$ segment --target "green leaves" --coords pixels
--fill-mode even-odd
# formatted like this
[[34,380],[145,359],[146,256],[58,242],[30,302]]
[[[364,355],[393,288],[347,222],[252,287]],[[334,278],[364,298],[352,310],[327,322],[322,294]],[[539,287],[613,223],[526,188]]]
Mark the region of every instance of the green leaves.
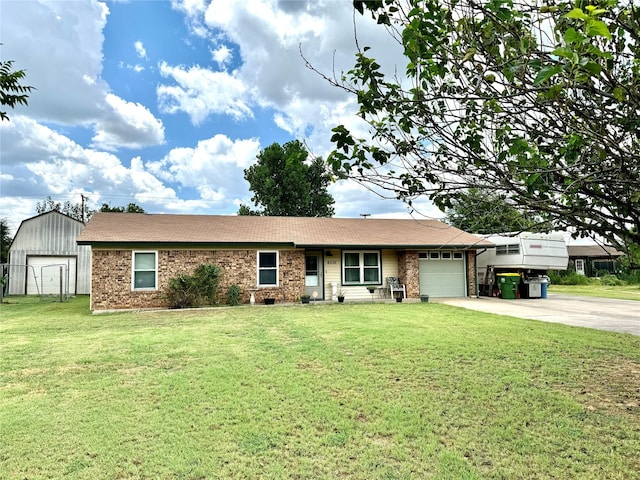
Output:
[[565,47],[561,47],[557,48],[551,52],[553,56],[554,55],[566,58],[570,60],[574,63],[577,63],[579,58],[576,52],[572,49],[566,46]]
[[564,60],[557,63],[546,65],[539,70],[534,81],[534,85],[541,85],[564,70],[571,80],[581,84],[589,82],[592,77],[598,77],[605,67],[599,62],[603,60],[612,60],[611,54],[600,49],[597,45],[592,43],[593,39],[599,37],[610,39],[611,35],[606,24],[597,18],[606,10],[589,5],[585,8],[586,12],[580,8],[574,8],[562,17],[571,20],[573,26],[568,27],[562,34],[564,44],[555,48],[550,54]]
[[574,28],[568,28],[563,35],[564,42],[569,45],[577,43],[582,43],[584,38],[585,37]]
[[[28,105],[28,94],[35,88],[31,86],[25,86],[20,83],[25,77],[25,70],[12,71],[14,61],[4,61],[0,63],[0,105],[15,108],[16,105]],[[5,111],[0,111],[0,121],[9,120],[9,118]]]
[[567,18],[578,19],[586,21],[590,19],[589,15],[588,15],[583,12],[581,8],[573,8],[571,11],[564,15],[566,19]]
[[588,37],[596,37],[598,36],[610,39],[611,35],[607,26],[604,22],[595,18],[606,11],[603,9],[598,9],[591,5],[586,7],[588,13],[586,13],[580,8],[573,8],[571,11],[564,15],[565,18],[579,20],[585,22],[585,32]]
[[323,159],[319,157],[310,160],[308,152],[302,142],[295,140],[282,145],[275,143],[264,149],[257,157],[258,161],[244,171],[244,177],[249,183],[253,196],[251,200],[262,210],[252,211],[246,206],[241,207],[240,214],[254,214],[272,216],[288,216],[329,217],[333,215],[334,198],[326,191],[332,179]]
[[587,36],[592,37],[600,36],[609,39],[612,37],[607,26],[604,22],[597,20],[591,20],[587,22],[586,28],[586,32]]
[[508,0],[456,0],[418,1],[386,0],[361,4],[376,17],[383,14],[393,19],[394,40],[401,40],[406,60],[405,79],[383,74],[397,67],[375,60],[370,51],[357,58],[348,83],[339,86],[359,99],[359,115],[370,127],[368,138],[357,138],[341,124],[331,132],[335,148],[328,161],[334,171],[387,191],[409,203],[422,194],[440,206],[452,205],[464,189],[474,185],[508,193],[518,207],[539,212],[563,225],[571,225],[581,232],[596,231],[613,242],[623,239],[640,242],[640,235],[628,231],[631,224],[640,232],[639,208],[640,156],[638,109],[640,102],[640,25],[631,18],[627,8],[612,0],[601,0],[595,5],[569,2],[529,9]]
[[466,52],[463,58],[462,57],[462,62],[465,62],[471,60],[477,52],[477,49],[473,47],[470,47]]
[[540,69],[537,74],[533,82],[533,85],[537,86],[549,80],[553,76],[558,73],[562,71],[562,65],[554,65],[552,66],[547,66]]

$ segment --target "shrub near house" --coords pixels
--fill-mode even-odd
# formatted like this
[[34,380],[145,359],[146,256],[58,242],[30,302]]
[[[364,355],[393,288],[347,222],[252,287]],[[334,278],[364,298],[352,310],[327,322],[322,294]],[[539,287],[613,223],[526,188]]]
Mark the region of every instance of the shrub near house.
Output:
[[209,264],[204,264],[197,267],[193,275],[188,275],[184,274],[169,280],[167,296],[171,308],[177,308],[198,307],[204,305],[215,305],[217,302],[218,287],[222,273],[220,268],[215,265]]

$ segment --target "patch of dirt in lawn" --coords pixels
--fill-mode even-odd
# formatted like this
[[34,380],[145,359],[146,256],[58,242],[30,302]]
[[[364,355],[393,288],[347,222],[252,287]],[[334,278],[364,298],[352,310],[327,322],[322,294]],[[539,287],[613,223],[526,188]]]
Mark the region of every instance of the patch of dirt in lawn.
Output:
[[116,371],[120,374],[124,376],[136,376],[149,369],[147,366],[135,365],[137,366],[131,366],[120,368]]
[[88,365],[68,364],[70,365],[65,365],[57,367],[57,374],[60,375],[80,373],[84,372],[88,370]]
[[319,371],[317,372],[326,371],[326,368],[322,363],[314,361],[298,361],[296,365],[298,369],[302,370]]
[[585,373],[580,389],[577,393],[577,398],[589,411],[604,410],[618,414],[625,413],[640,418],[640,364],[623,358],[617,363],[598,366]]
[[18,370],[14,370],[8,374],[13,375],[19,377],[30,377],[38,375],[44,375],[49,372],[49,368],[43,368],[31,367],[29,368],[25,368]]

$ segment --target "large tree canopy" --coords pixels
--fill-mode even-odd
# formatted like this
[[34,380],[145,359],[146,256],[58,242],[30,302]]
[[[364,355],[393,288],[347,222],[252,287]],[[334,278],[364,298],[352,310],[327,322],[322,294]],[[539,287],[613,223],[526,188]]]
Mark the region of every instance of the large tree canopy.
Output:
[[364,46],[357,52],[355,67],[340,78],[325,76],[337,86],[357,96],[360,116],[370,125],[370,137],[355,134],[342,125],[335,128],[332,140],[337,148],[327,160],[332,167],[367,185],[380,187],[409,202],[417,196],[428,195],[442,210],[452,206],[470,188],[490,189],[513,200],[519,208],[538,212],[558,228],[571,227],[580,234],[599,234],[623,250],[630,243],[640,244],[640,8],[636,0],[555,1],[463,0],[356,0],[353,5],[361,14],[371,14],[403,48],[406,62],[403,72],[380,64],[371,50]]
[[451,207],[446,209],[446,222],[455,227],[471,233],[482,234],[499,234],[542,231],[547,231],[551,227],[537,215],[532,212],[525,213],[515,207],[512,201],[504,196],[488,190],[480,190],[472,187],[467,192],[463,192],[451,201]]
[[252,200],[259,210],[252,210],[247,206],[241,205],[239,215],[295,216],[318,217],[331,217],[334,213],[334,199],[326,190],[332,179],[321,156],[315,158],[307,164],[308,152],[302,143],[296,140],[281,145],[277,143],[271,145],[258,154],[256,163],[244,171],[244,177],[249,183],[253,194]]
[[[19,70],[13,71],[13,61],[0,61],[0,105],[12,108],[19,104],[27,105],[28,101],[28,94],[35,87],[25,86],[20,83],[25,78],[25,70]],[[9,118],[5,111],[0,111],[0,121],[9,120]]]

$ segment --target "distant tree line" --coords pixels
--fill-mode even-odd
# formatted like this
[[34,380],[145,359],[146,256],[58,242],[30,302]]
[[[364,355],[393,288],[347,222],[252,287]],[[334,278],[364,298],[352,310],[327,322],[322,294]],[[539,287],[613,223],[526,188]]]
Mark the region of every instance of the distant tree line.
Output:
[[[88,209],[85,203],[73,203],[69,201],[61,202],[56,202],[49,195],[45,201],[36,203],[36,213],[41,214],[53,211],[57,211],[77,220],[84,222],[88,221],[96,211]],[[101,207],[98,211],[103,212],[145,213],[145,210],[140,206],[134,203],[129,203],[126,207],[122,206],[111,206],[107,203],[103,203]]]

